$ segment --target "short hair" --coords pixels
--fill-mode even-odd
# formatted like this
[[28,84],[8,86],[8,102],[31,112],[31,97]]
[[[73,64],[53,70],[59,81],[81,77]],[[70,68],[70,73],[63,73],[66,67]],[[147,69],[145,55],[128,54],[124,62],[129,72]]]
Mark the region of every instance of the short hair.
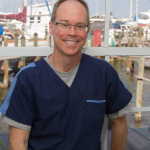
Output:
[[[60,4],[66,1],[70,1],[68,0],[58,0],[55,4],[53,8],[52,16],[51,17],[51,21],[55,21],[56,17],[57,10]],[[90,18],[89,9],[87,3],[83,0],[74,0],[79,2],[86,8],[87,14],[88,25],[90,25]]]

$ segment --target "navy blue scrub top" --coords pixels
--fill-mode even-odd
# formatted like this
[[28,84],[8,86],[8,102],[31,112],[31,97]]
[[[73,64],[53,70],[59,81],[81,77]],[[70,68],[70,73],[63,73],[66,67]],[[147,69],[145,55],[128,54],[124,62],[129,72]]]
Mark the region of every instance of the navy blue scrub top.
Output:
[[110,64],[103,60],[99,59],[83,54],[78,71],[70,88],[67,86],[51,68],[44,59],[42,59],[25,67],[17,74],[3,103],[0,109],[1,113],[11,119],[20,123],[31,126],[31,128],[28,146],[28,150],[100,150],[100,140],[105,114],[111,114],[117,112],[125,107],[130,101],[132,96],[121,81],[116,72]]

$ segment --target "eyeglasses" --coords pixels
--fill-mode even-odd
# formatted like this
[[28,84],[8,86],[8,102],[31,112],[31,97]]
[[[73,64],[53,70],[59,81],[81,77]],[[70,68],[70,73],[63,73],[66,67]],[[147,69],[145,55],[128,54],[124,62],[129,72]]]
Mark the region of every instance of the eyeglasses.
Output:
[[81,33],[86,33],[88,31],[89,25],[73,25],[65,23],[60,23],[52,21],[54,22],[51,22],[55,25],[58,25],[58,28],[63,31],[69,31],[71,28],[71,26],[74,26],[75,31]]

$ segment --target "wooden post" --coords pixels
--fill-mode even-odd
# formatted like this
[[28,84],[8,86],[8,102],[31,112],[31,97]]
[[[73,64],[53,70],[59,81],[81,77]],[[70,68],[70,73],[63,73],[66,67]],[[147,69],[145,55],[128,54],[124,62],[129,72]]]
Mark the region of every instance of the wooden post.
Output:
[[[22,35],[21,40],[21,47],[25,47],[25,39],[24,35]],[[23,68],[26,64],[25,63],[25,56],[22,56],[21,59],[21,61],[23,65]]]
[[14,28],[14,36],[17,32],[15,26]]
[[24,35],[24,26],[22,26],[22,35]]
[[133,36],[133,40],[132,44],[133,42],[132,47],[135,47],[136,38],[134,37]]
[[6,35],[4,35],[4,46],[7,47],[8,45],[8,36]]
[[25,37],[26,36],[22,35],[21,40],[21,47],[25,47]]
[[51,34],[49,37],[49,45],[51,48]]
[[140,38],[142,38],[142,28],[140,28]]
[[[143,80],[142,80],[144,73],[144,68],[145,56],[140,56],[139,66],[138,75],[137,87],[136,98],[136,107],[141,107],[142,105],[142,98],[143,84]],[[141,121],[141,112],[136,112],[135,115],[135,121]]]
[[105,31],[104,29],[103,34],[103,40],[104,42]]
[[5,60],[4,63],[4,76],[3,83],[0,83],[0,87],[3,88],[8,88],[8,76],[9,70],[8,72],[9,64],[8,60]]
[[34,33],[34,47],[37,47],[38,35],[37,33]]
[[25,56],[23,56],[21,58],[21,62],[23,68],[26,64],[25,63]]
[[[38,34],[36,32],[34,35],[34,47],[37,47]],[[41,57],[41,56],[36,56],[34,62],[42,58]]]
[[45,27],[45,39],[47,39],[48,32],[47,27],[46,25]]
[[131,61],[130,60],[130,56],[127,56],[127,64],[126,73],[124,74],[129,74],[130,72]]
[[14,38],[14,46],[17,47],[18,47],[18,35],[19,34],[15,33]]
[[119,36],[118,47],[121,47],[121,32],[119,32]]
[[146,42],[148,42],[148,31],[146,29]]
[[[127,56],[127,63],[126,74],[129,74],[130,72],[131,61],[130,60],[130,56]],[[128,47],[132,46],[131,45],[131,37],[128,37]]]
[[9,70],[8,72],[9,66],[9,61],[7,60],[5,60],[4,65],[5,65],[4,78],[4,82],[3,82],[5,86],[5,88],[8,88],[8,76]]
[[128,37],[128,47],[131,47],[131,37]]
[[94,35],[91,35],[91,47],[94,47]]

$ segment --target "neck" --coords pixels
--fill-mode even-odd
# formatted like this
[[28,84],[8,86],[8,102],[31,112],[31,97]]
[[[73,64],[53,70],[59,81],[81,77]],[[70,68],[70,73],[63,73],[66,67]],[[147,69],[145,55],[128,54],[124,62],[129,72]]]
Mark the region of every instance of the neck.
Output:
[[49,58],[49,60],[52,66],[56,69],[62,72],[67,72],[71,70],[78,65],[82,57],[82,56],[81,52],[78,53],[72,56],[63,55],[63,57],[61,54],[61,56],[54,51],[54,52]]

